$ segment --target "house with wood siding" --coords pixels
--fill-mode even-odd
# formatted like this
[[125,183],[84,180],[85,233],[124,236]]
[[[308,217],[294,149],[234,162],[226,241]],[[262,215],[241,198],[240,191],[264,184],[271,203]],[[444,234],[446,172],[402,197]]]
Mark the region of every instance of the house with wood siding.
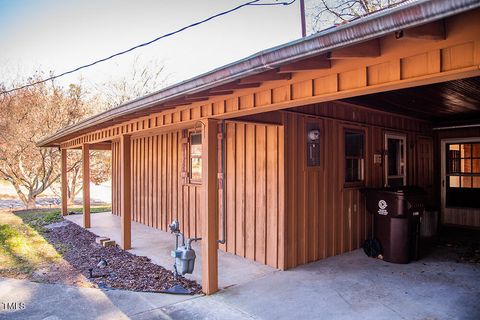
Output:
[[122,248],[131,249],[131,220],[165,231],[172,220],[177,219],[186,237],[201,237],[203,291],[208,294],[218,291],[218,249],[282,270],[288,269],[359,248],[372,232],[372,216],[366,211],[364,189],[372,187],[414,185],[424,188],[428,194],[428,205],[440,213],[440,223],[480,228],[480,33],[480,2],[473,0],[434,0],[414,2],[374,14],[262,52],[99,114],[47,137],[37,144],[42,147],[60,147],[62,154],[62,211],[67,214],[66,165],[68,149],[82,149],[83,171],[84,227],[90,228],[89,150],[112,150],[112,214],[120,216],[122,224]]

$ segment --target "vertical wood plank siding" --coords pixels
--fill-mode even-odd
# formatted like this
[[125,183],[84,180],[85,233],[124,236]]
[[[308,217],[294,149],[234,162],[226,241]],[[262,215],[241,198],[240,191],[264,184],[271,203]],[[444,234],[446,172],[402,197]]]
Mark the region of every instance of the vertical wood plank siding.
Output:
[[[285,112],[283,118],[285,129],[286,210],[285,214],[286,224],[286,241],[285,264],[286,269],[359,248],[371,233],[372,218],[365,208],[365,200],[360,187],[344,187],[344,128],[353,128],[365,131],[365,187],[381,187],[383,183],[383,165],[373,164],[373,153],[384,153],[384,132],[394,132],[407,134],[407,155],[407,184],[417,184],[432,185],[432,149],[424,147],[425,141],[418,143],[416,138],[431,134],[430,124],[424,122],[366,109],[343,103],[332,102],[296,108],[295,113]],[[306,168],[306,124],[315,124],[321,131],[321,166],[313,168]],[[421,146],[423,161],[415,165],[415,157],[418,145]]]
[[283,215],[282,206],[279,202],[283,200],[280,196],[283,192],[283,186],[280,182],[283,168],[280,164],[281,153],[283,144],[283,130],[281,126],[236,122],[227,122],[226,127],[226,200],[227,208],[226,212],[227,238],[226,251],[277,268],[283,268],[280,253],[283,249],[283,245],[280,239],[283,228],[282,220],[278,217]]
[[[249,117],[246,121],[226,121],[226,150],[225,171],[227,241],[222,250],[281,269],[286,269],[359,248],[371,232],[371,216],[365,211],[365,199],[359,188],[348,188],[344,186],[344,153],[343,136],[346,127],[365,131],[365,187],[379,187],[383,185],[383,165],[373,163],[373,154],[384,152],[384,135],[387,131],[407,134],[408,155],[407,184],[433,185],[432,169],[431,126],[426,122],[371,110],[345,103],[331,102],[297,108],[293,112],[279,112]],[[199,217],[200,185],[184,184],[182,176],[184,148],[180,131],[132,138],[132,182],[133,220],[166,231],[171,220],[178,219],[187,237],[200,236],[201,224]],[[306,124],[316,124],[321,131],[321,166],[314,168],[306,168]],[[112,146],[113,160],[113,200],[112,209],[115,215],[119,212],[118,169],[118,145],[115,141]],[[266,120],[274,121],[280,125],[257,123]]]
[[[280,126],[233,122],[227,122],[226,127],[226,181],[227,211],[226,209],[227,243],[220,249],[281,269],[284,261],[280,261],[283,245],[279,234],[283,227],[280,217],[283,213],[279,195],[283,194],[281,157],[280,153],[283,148],[283,130]],[[183,149],[181,132],[172,132],[150,136],[132,138],[132,220],[168,232],[168,224],[174,219],[178,219],[182,230],[187,237],[201,237],[201,224],[199,212],[201,185],[184,184],[181,176],[183,164]],[[112,212],[117,215],[120,213],[118,182],[119,174],[119,142],[112,142]]]
[[[182,230],[188,238],[200,236],[199,221],[199,206],[200,186],[196,185],[183,185],[180,177],[182,165],[182,151],[181,136],[179,132],[167,133],[144,137],[132,138],[132,220],[168,232],[168,225],[174,219],[178,219],[181,224]],[[112,142],[112,214],[120,215],[119,204],[120,200],[118,187],[119,167],[119,142]]]

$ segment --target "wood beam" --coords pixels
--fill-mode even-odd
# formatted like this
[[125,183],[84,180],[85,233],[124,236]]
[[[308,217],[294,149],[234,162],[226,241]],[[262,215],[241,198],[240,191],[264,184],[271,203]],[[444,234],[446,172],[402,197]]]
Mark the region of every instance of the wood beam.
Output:
[[67,149],[61,149],[61,191],[62,195],[61,197],[62,211],[62,215],[65,216],[67,215],[68,207],[67,205],[68,201],[68,190],[67,169]]
[[217,148],[218,150],[217,142],[218,120],[210,119],[206,119],[202,137],[202,192],[201,203],[202,239],[201,243],[202,257],[202,289],[205,294],[209,295],[218,291],[218,201],[218,193],[217,177],[218,169]]
[[106,150],[111,150],[111,143],[95,143],[97,144],[92,144],[90,147],[91,150],[103,150],[108,151]]
[[90,164],[89,153],[89,144],[82,144],[82,165],[83,187],[83,220],[84,228],[91,228],[90,209],[90,167],[89,162]]
[[122,135],[120,138],[120,180],[121,202],[120,208],[121,222],[121,248],[125,250],[131,249],[131,135]]
[[326,55],[321,55],[310,58],[294,62],[290,64],[283,66],[279,67],[279,73],[283,73],[303,71],[312,71],[322,69],[328,69],[331,67],[331,63],[328,59]]
[[446,32],[444,20],[438,20],[433,22],[400,31],[396,34],[401,35],[400,38],[420,39],[425,40],[446,40]]
[[242,84],[237,81],[233,82],[218,86],[209,90],[213,93],[219,92],[217,93],[227,92],[233,90],[235,90],[253,88],[259,87],[261,84],[260,82],[246,83]]
[[376,57],[380,56],[380,43],[378,39],[367,41],[359,44],[350,46],[343,48],[338,49],[332,52],[328,55],[330,59],[344,59],[365,58]]
[[279,73],[278,70],[271,70],[256,75],[250,76],[240,80],[239,81],[240,84],[256,83],[260,82],[278,80],[290,80],[291,78],[291,73]]

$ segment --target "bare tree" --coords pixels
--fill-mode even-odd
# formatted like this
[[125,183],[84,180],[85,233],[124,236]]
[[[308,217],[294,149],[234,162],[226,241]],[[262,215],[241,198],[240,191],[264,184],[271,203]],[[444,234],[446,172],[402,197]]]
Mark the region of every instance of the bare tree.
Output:
[[[65,89],[58,86],[53,82],[40,84],[7,94],[0,95],[0,178],[9,181],[27,208],[35,207],[35,199],[48,188],[58,193],[58,186],[54,185],[60,178],[60,152],[56,148],[36,148],[36,142],[64,127],[69,126],[97,112],[117,106],[125,102],[158,90],[167,85],[163,65],[155,59],[144,64],[138,56],[131,67],[131,71],[119,78],[110,80],[97,87],[94,94],[86,92],[83,85],[71,85]],[[82,190],[81,158],[79,153],[69,151],[68,162],[68,201],[73,204],[75,196]],[[91,153],[91,182],[98,184],[106,181],[111,177],[111,153],[96,151]],[[41,72],[26,81],[32,83],[43,78]],[[25,84],[25,81],[18,81],[8,87],[14,87],[19,83]],[[5,84],[0,83],[0,89],[5,89]]]
[[[75,203],[75,199],[83,189],[82,161],[81,154],[78,150],[70,150],[67,154],[67,167],[68,165],[67,174],[67,201],[69,205],[73,205]],[[108,151],[90,151],[90,181],[96,185],[99,185],[110,179],[111,175],[111,153]],[[54,194],[60,197],[61,193],[61,187],[59,183],[55,183],[50,187]]]
[[120,105],[126,102],[146,95],[158,91],[167,85],[169,77],[165,75],[164,69],[164,65],[161,61],[154,59],[145,62],[140,56],[136,56],[129,70],[122,76],[109,79],[110,80],[94,87],[98,94],[99,105],[102,105],[104,109],[109,109]]
[[307,26],[309,33],[314,33],[333,25],[345,23],[353,19],[370,14],[379,10],[394,6],[407,0],[307,0],[306,5]]
[[[89,109],[83,100],[83,93],[80,85],[71,85],[65,90],[52,84],[42,84],[23,89],[0,97],[0,177],[11,183],[19,197],[29,209],[35,206],[35,201],[37,197],[54,183],[59,178],[59,150],[52,148],[39,148],[35,145],[38,140],[62,127],[70,125],[82,119],[89,114]],[[41,73],[27,80],[32,82],[41,78]]]
[[[36,142],[48,135],[62,128],[76,123],[94,112],[95,106],[88,100],[81,85],[70,85],[67,89],[57,86],[53,83],[45,84],[37,85],[5,95],[0,95],[0,177],[8,181],[14,188],[18,196],[27,208],[33,208],[37,197],[59,180],[60,172],[60,151],[55,148],[37,148]],[[91,164],[93,171],[91,177],[93,182],[100,183],[109,179],[110,175],[110,160],[104,156],[100,156],[99,152],[93,152]],[[79,192],[78,185],[81,181],[81,156],[71,151],[68,161],[69,190],[73,197]],[[26,81],[31,83],[43,77],[40,73]]]

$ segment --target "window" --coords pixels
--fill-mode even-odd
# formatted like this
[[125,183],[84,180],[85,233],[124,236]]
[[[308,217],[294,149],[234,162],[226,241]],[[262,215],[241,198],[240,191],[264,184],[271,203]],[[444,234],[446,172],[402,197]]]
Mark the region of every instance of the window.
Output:
[[480,188],[480,142],[473,143],[451,144],[447,145],[447,177],[449,188]]
[[385,184],[386,186],[395,187],[406,185],[406,135],[390,134],[385,134],[385,143],[386,155],[385,159],[386,163],[385,168],[385,175],[386,179]]
[[445,207],[468,208],[480,208],[480,141],[464,143],[452,143],[446,145],[446,179]]
[[201,183],[202,175],[202,137],[201,133],[191,133],[189,137],[189,161],[190,183]]
[[362,182],[364,179],[364,132],[358,131],[345,131],[345,182],[349,183]]

